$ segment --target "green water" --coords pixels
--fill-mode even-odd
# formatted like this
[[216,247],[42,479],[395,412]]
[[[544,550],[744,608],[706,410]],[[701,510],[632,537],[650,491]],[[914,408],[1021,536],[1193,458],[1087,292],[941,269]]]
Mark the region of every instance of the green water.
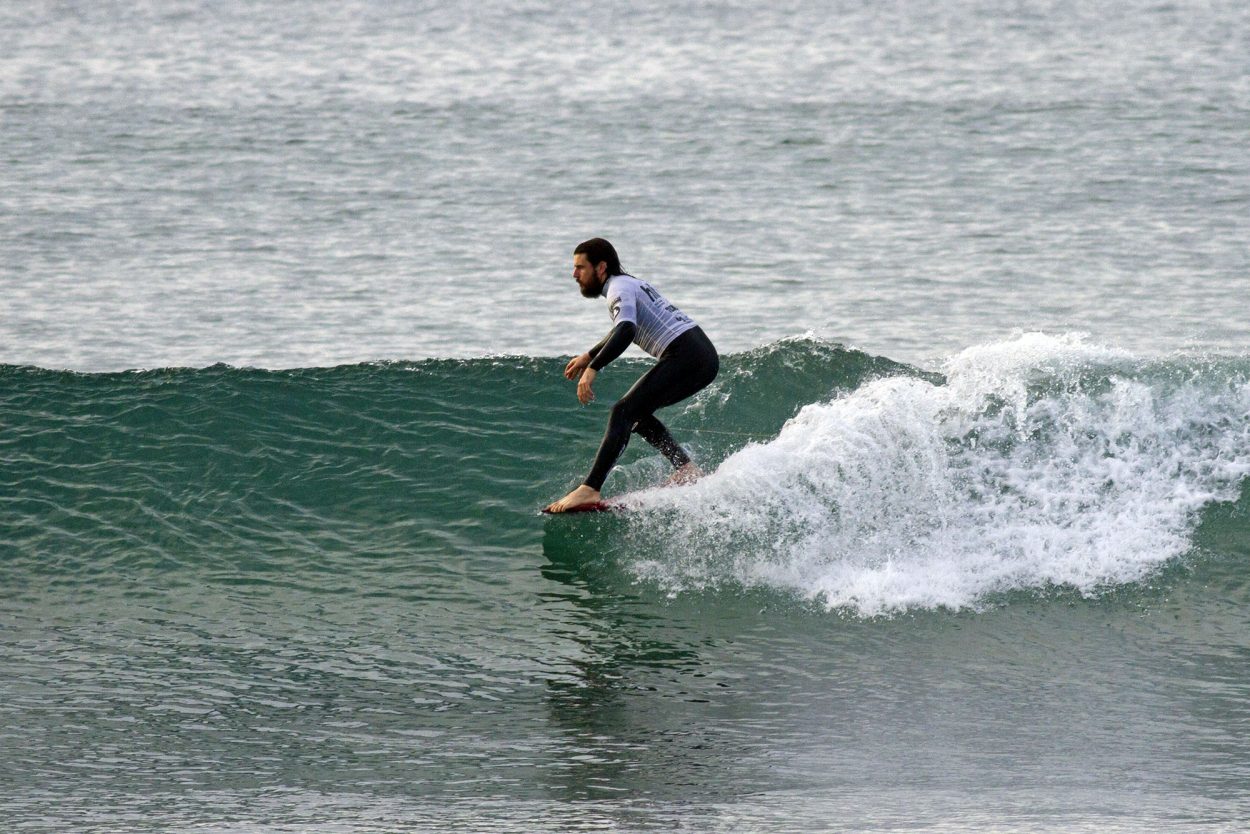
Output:
[[[1246,450],[1233,415],[1246,380],[1241,365],[1079,366],[1060,384],[1031,384],[1031,409],[1068,415],[1010,445],[943,438],[951,463],[971,453],[984,469],[1076,421],[1080,403],[1110,399],[1122,374],[1153,390],[1155,420],[1177,396],[1205,417],[1181,427],[1211,459],[1175,477],[1215,495],[1194,515],[1163,502],[1151,512],[1181,519],[1184,552],[1153,563],[1126,538],[1122,578],[1066,585],[1019,566],[989,592],[968,578],[986,566],[961,552],[950,520],[947,583],[967,582],[963,605],[868,599],[829,607],[842,560],[834,540],[816,557],[810,540],[867,513],[851,505],[818,523],[810,506],[776,522],[781,537],[714,536],[733,520],[698,512],[737,499],[735,462],[806,437],[816,461],[830,423],[807,403],[901,409],[891,390],[934,397],[948,380],[834,346],[800,340],[726,358],[722,378],[693,402],[663,415],[712,473],[693,490],[660,491],[657,503],[620,516],[545,518],[536,509],[579,478],[595,447],[607,407],[578,408],[557,359],[510,358],[387,364],[277,372],[224,368],[84,376],[13,367],[0,370],[2,493],[0,500],[0,814],[18,831],[764,830],[1160,830],[1229,828],[1250,811],[1250,629],[1246,628],[1248,499],[1219,462]],[[608,487],[642,490],[664,478],[661,458],[635,442]],[[909,537],[885,561],[862,564],[886,587],[911,566],[942,540]],[[1086,506],[1112,530],[1128,504],[1162,500],[1145,488]],[[1118,425],[1121,462],[1149,471],[1153,441]],[[624,361],[600,378],[601,402],[625,388],[645,363]],[[967,513],[1001,527],[1022,523],[1015,505],[987,500]],[[1002,397],[979,413],[981,438],[1011,409]],[[1057,573],[1090,554],[1052,553]],[[865,423],[836,443],[865,443]],[[884,471],[895,472],[881,450],[867,446]],[[1092,422],[1075,426],[1073,438],[1102,430]],[[694,537],[664,544],[665,529]],[[706,542],[732,551],[692,554]],[[1024,557],[1004,544],[1002,562]],[[893,493],[866,500],[890,507]]]

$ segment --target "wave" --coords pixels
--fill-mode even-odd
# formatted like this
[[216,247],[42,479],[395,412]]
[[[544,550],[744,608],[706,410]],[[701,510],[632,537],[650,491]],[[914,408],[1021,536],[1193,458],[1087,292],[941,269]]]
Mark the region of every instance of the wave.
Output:
[[[241,369],[224,366],[104,373],[75,373],[14,366],[0,366],[0,453],[4,460],[0,523],[5,568],[76,578],[184,569],[235,574],[245,564],[251,574],[355,570],[360,557],[456,556],[533,545],[540,536],[533,510],[577,478],[593,453],[612,394],[622,392],[647,363],[623,359],[600,378],[602,401],[590,409],[579,408],[557,358],[496,357],[380,363],[290,370]],[[778,409],[773,400],[785,387],[856,385],[866,374],[894,369],[895,364],[830,345],[795,342],[727,359],[721,382],[674,419],[685,430],[707,427],[715,455],[776,430],[794,409]]]
[[[695,399],[663,413],[666,421],[712,473],[688,488],[650,489],[665,475],[663,462],[645,443],[633,443],[607,485],[614,492],[634,491],[636,512],[608,519],[538,519],[535,509],[579,480],[595,451],[609,404],[650,363],[620,359],[597,381],[600,403],[579,408],[558,358],[508,357],[383,363],[279,371],[212,367],[92,374],[0,366],[1,567],[11,588],[48,574],[60,581],[170,582],[193,573],[221,583],[313,583],[369,570],[395,570],[538,547],[609,559],[636,580],[676,593],[727,587],[770,589],[864,616],[928,608],[976,608],[1004,593],[1062,588],[1088,595],[1148,578],[1203,545],[1202,520],[1217,518],[1209,539],[1225,550],[1249,530],[1237,501],[1250,461],[1250,362],[1242,358],[1141,358],[1071,336],[1026,335],[965,350],[932,373],[814,339],[792,339],[724,358],[721,377]],[[559,531],[580,530],[572,544]]]

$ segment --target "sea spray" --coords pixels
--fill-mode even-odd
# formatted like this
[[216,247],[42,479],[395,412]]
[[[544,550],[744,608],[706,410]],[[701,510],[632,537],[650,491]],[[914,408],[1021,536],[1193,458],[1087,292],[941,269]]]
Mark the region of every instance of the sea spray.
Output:
[[1195,361],[1151,362],[1071,336],[1026,335],[967,349],[945,363],[946,384],[911,376],[871,380],[855,390],[805,407],[770,441],[747,445],[695,486],[648,492],[639,501],[647,509],[629,531],[636,573],[674,591],[728,584],[774,587],[867,617],[912,609],[977,607],[998,592],[1066,587],[1090,596],[1117,584],[1137,582],[1188,551],[1199,510],[1210,502],[1231,500],[1250,467],[1250,388],[1244,364]]

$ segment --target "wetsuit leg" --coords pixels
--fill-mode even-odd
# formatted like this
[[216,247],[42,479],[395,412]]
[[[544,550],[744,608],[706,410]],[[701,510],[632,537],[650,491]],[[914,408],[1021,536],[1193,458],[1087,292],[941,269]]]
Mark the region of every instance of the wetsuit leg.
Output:
[[673,437],[665,425],[652,414],[641,419],[635,425],[633,431],[662,453],[676,469],[690,462],[690,458]]
[[627,446],[631,432],[636,431],[663,452],[677,467],[689,461],[688,457],[653,413],[660,408],[672,405],[687,398],[708,385],[715,377],[719,368],[719,359],[711,343],[698,327],[680,335],[665,351],[656,365],[640,378],[612,408],[605,434],[591,471],[583,483],[600,491],[609,471]]

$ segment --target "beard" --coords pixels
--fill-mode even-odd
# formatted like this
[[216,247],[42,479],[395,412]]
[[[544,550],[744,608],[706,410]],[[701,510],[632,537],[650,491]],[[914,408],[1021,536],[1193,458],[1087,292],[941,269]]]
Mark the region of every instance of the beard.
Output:
[[597,282],[596,284],[589,286],[581,286],[579,283],[579,288],[582,295],[587,298],[592,299],[600,297],[602,294],[604,282]]

